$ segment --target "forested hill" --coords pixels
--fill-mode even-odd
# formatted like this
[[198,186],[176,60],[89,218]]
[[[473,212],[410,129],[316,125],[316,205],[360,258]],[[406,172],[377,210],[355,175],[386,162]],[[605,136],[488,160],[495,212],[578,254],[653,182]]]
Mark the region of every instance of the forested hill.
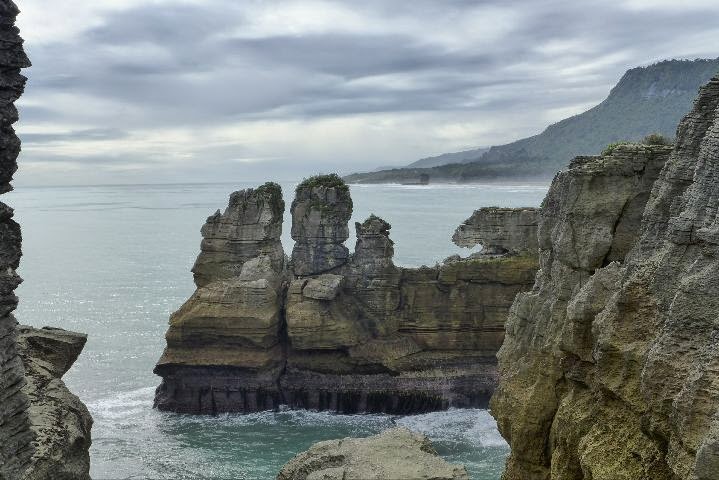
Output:
[[658,133],[673,139],[678,122],[691,108],[698,89],[719,71],[719,59],[707,60],[668,60],[646,67],[634,68],[626,72],[604,101],[587,111],[549,126],[542,133],[504,145],[492,147],[474,161],[444,165],[431,168],[406,168],[348,175],[345,179],[350,182],[373,183],[411,181],[422,173],[428,173],[433,181],[462,181],[467,182],[503,178],[524,178],[547,177],[566,166],[574,156],[599,153],[607,144],[627,140],[639,140],[651,133]]

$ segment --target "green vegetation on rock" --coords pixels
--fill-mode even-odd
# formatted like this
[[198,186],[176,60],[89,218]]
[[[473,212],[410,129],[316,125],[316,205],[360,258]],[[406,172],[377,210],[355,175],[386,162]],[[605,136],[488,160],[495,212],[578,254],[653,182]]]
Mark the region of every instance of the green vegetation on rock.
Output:
[[308,188],[309,189],[316,187],[336,188],[339,192],[345,193],[349,193],[349,188],[344,179],[335,173],[330,174],[325,174],[312,176],[304,179],[296,186],[296,192],[302,189]]

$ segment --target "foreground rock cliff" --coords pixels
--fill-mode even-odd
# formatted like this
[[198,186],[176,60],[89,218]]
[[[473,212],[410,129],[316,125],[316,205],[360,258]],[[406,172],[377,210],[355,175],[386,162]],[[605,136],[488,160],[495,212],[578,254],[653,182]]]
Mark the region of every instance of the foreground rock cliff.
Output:
[[499,353],[501,382],[491,404],[501,432],[512,447],[504,476],[505,480],[562,479],[661,480],[678,479],[706,480],[719,478],[719,202],[719,78],[715,78],[701,90],[692,112],[679,124],[675,148],[636,146],[620,147],[607,156],[580,158],[556,177],[542,207],[539,225],[540,268],[533,291],[517,295],[507,322],[505,341]]
[[[497,381],[495,354],[502,341],[506,314],[516,294],[531,287],[537,266],[536,247],[527,249],[520,235],[536,236],[536,222],[532,228],[530,211],[520,217],[526,222],[514,229],[510,239],[494,240],[502,254],[474,255],[467,259],[450,258],[442,265],[412,269],[396,267],[392,260],[394,250],[389,224],[375,215],[355,225],[356,243],[353,254],[343,243],[348,239],[352,204],[348,186],[337,176],[312,177],[298,186],[291,208],[294,245],[291,258],[285,259],[280,242],[284,203],[279,185],[270,184],[232,194],[227,210],[212,215],[202,229],[202,250],[193,269],[198,287],[192,297],[170,318],[166,348],[154,371],[164,379],[156,393],[155,406],[164,410],[193,413],[248,412],[285,406],[350,413],[359,412],[413,413],[455,407],[486,406]],[[496,211],[491,218],[511,225],[517,218],[512,210]]]
[[[0,202],[0,479],[25,479],[32,480],[89,478],[89,452],[91,419],[84,405],[66,389],[60,378],[70,367],[84,346],[84,336],[58,330],[35,330],[28,327],[19,328],[12,312],[16,309],[18,300],[13,291],[22,282],[16,272],[21,258],[21,228],[13,219],[13,209]],[[19,10],[11,0],[0,0],[0,194],[12,190],[11,181],[17,167],[16,161],[20,150],[20,142],[12,126],[18,119],[18,112],[14,104],[23,92],[26,78],[20,74],[21,69],[31,65],[23,50],[23,42],[14,23]]]
[[428,480],[469,480],[468,473],[463,466],[450,464],[438,456],[429,439],[425,436],[400,427],[391,429],[367,438],[347,438],[316,443],[308,450],[297,455],[284,466],[277,476],[277,480],[311,480],[315,479],[340,480],[401,479]]

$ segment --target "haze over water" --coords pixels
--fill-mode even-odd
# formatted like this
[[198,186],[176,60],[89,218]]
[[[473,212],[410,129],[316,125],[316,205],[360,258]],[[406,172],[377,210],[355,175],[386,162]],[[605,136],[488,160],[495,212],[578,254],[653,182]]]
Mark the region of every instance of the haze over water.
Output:
[[[90,338],[81,356],[63,380],[87,405],[94,419],[91,474],[94,479],[115,478],[270,479],[288,459],[319,440],[372,434],[398,423],[428,435],[445,459],[465,464],[474,479],[498,479],[508,450],[490,415],[484,410],[457,410],[405,417],[382,415],[346,416],[304,411],[265,412],[251,415],[190,416],[156,412],[151,408],[154,391],[160,380],[151,371],[163,349],[168,317],[195,291],[190,269],[199,251],[201,225],[217,208],[224,210],[230,192],[255,184],[203,184],[21,188],[5,197],[23,228],[23,256],[19,272],[25,281],[16,292],[21,300],[16,315],[20,323],[41,327],[47,325],[87,333]],[[469,254],[450,243],[453,230],[477,208],[484,206],[539,206],[548,185],[494,185],[432,185],[428,187],[389,185],[353,185],[354,223],[374,213],[392,223],[391,237],[395,243],[395,263],[404,266],[431,265],[455,253]],[[294,193],[294,183],[282,183],[286,206],[283,242],[286,253],[291,252],[292,241],[289,235],[289,209]],[[347,247],[354,248],[354,225]]]

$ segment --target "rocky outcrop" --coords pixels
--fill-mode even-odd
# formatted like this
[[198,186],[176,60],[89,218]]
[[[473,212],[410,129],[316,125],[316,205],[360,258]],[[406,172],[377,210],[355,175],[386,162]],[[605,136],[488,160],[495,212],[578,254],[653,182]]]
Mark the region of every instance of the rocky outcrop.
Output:
[[280,239],[284,208],[280,186],[274,183],[267,183],[256,189],[250,189],[236,192],[231,195],[228,206],[224,213],[217,212],[208,218],[201,231],[202,235],[201,252],[192,268],[196,285],[202,287],[216,280],[236,277],[240,273],[245,262],[259,256],[267,257],[275,270],[281,270],[284,262],[284,255]]
[[[486,407],[497,380],[495,354],[502,341],[506,314],[516,293],[531,288],[537,267],[537,257],[525,252],[457,258],[431,268],[410,269],[394,266],[390,224],[373,215],[355,226],[357,239],[353,255],[342,243],[347,235],[352,203],[348,188],[335,176],[310,178],[298,187],[292,210],[295,247],[287,270],[276,269],[266,255],[245,260],[241,268],[228,264],[225,271],[240,271],[239,275],[200,285],[194,295],[171,317],[166,349],[154,371],[164,379],[156,393],[155,406],[164,410],[197,413],[263,410],[283,405],[348,413],[367,412],[413,413],[455,407]],[[242,212],[233,213],[229,207],[227,214],[243,223]],[[247,192],[237,192],[232,197],[251,198]],[[282,213],[279,200],[270,209]],[[231,242],[242,243],[242,239],[227,238]]]
[[[156,407],[183,412],[215,413],[219,411],[250,411],[276,408],[280,403],[279,376],[284,367],[284,354],[280,339],[283,322],[282,314],[285,285],[284,256],[280,242],[284,204],[279,185],[269,183],[257,188],[232,193],[226,213],[210,216],[203,228],[202,250],[195,264],[194,273],[203,272],[194,295],[170,318],[170,326],[166,336],[167,346],[154,371],[164,378],[155,398]],[[221,244],[233,247],[218,249],[227,253],[208,255],[208,232],[223,232]]]
[[555,179],[542,208],[539,228],[540,268],[534,290],[517,296],[507,322],[505,342],[499,353],[501,383],[492,401],[492,412],[512,450],[504,476],[508,480],[558,479],[705,480],[719,478],[719,325],[717,321],[719,291],[717,207],[719,168],[719,77],[701,89],[693,110],[680,124],[674,149],[640,146],[618,147],[612,154],[598,158],[580,158]]
[[[16,321],[12,314],[18,304],[14,291],[21,281],[16,272],[21,257],[21,238],[20,227],[13,219],[13,210],[7,205],[0,203],[0,478],[17,478],[26,467],[33,453],[33,435],[27,413],[28,399],[23,390],[26,381],[23,367],[17,346]],[[28,67],[30,63],[23,50],[22,40],[17,29],[14,25],[18,10],[13,1],[1,0],[0,8],[0,194],[12,190],[10,183],[17,168],[16,160],[20,150],[20,142],[11,125],[18,120],[18,113],[14,103],[23,92],[26,78],[19,73],[22,68]]]
[[27,382],[22,389],[31,402],[28,411],[31,429],[35,437],[35,449],[23,477],[29,479],[43,479],[74,480],[89,479],[91,433],[92,419],[85,405],[69,391],[61,379],[79,356],[87,340],[87,335],[49,327],[40,329],[24,326],[19,326],[19,349],[25,369]]
[[303,276],[328,272],[342,266],[348,261],[349,252],[343,243],[349,236],[348,222],[351,216],[353,207],[348,186],[336,175],[312,177],[297,186],[295,199],[291,205],[292,223],[291,235],[296,242],[292,252],[292,261],[295,274]]
[[308,450],[297,455],[284,466],[277,476],[277,480],[303,480],[326,479],[349,480],[382,479],[406,479],[459,480],[470,479],[464,466],[450,464],[438,456],[429,439],[425,436],[401,427],[384,431],[380,434],[365,438],[349,438],[320,442],[313,445]]
[[472,216],[456,229],[452,239],[455,244],[461,247],[471,248],[477,245],[484,245],[483,253],[500,254],[510,252],[536,255],[538,249],[536,233],[539,215],[539,208],[511,208],[485,207],[475,211]]
[[[89,454],[91,418],[84,405],[67,390],[60,378],[68,370],[79,354],[85,341],[84,336],[57,330],[38,330],[18,326],[12,312],[16,309],[18,300],[13,291],[22,282],[16,272],[21,258],[21,228],[13,219],[13,209],[0,202],[0,479],[25,479],[32,480],[89,478]],[[30,63],[23,50],[23,42],[15,25],[18,8],[11,0],[0,0],[0,194],[12,190],[11,181],[17,167],[16,160],[20,151],[20,142],[12,126],[18,119],[18,112],[14,104],[23,92],[26,79],[20,72],[22,68],[29,67]]]

